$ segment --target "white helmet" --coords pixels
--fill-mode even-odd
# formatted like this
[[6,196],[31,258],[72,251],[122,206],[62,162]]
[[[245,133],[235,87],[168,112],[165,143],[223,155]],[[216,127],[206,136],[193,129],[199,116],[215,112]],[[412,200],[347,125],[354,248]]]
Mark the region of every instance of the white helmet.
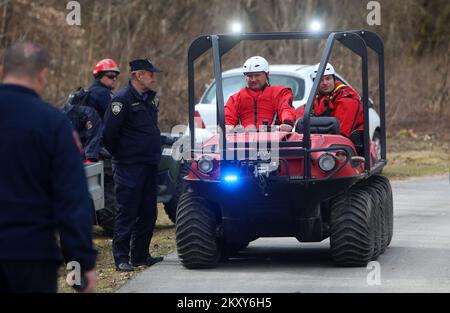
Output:
[[[327,63],[326,68],[325,68],[323,76],[328,75],[335,75],[335,70],[333,66],[329,63]],[[320,64],[321,63],[319,63],[315,65],[311,74],[311,78],[314,79],[316,78]]]
[[258,56],[254,56],[248,59],[247,59],[243,66],[242,70],[244,75],[247,73],[264,72],[268,74],[269,72],[269,64],[265,58]]

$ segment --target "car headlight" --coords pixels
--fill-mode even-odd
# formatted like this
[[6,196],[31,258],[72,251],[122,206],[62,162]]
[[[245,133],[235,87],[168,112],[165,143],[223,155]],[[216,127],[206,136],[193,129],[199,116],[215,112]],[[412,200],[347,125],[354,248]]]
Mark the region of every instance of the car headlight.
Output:
[[333,170],[336,164],[336,160],[334,156],[330,154],[327,153],[320,155],[318,163],[320,168],[320,169],[326,172]]
[[208,158],[205,158],[205,157],[198,161],[198,168],[203,174],[207,174],[211,173],[214,168],[213,160]]

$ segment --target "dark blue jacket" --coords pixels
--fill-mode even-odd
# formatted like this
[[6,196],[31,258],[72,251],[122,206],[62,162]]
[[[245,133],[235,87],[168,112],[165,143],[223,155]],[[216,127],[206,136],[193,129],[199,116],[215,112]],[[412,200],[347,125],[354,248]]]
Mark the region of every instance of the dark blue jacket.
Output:
[[141,96],[129,82],[129,85],[117,93],[113,99],[110,107],[105,113],[103,137],[103,142],[106,148],[113,156],[113,162],[120,164],[158,164],[161,156],[161,146],[160,131],[157,124],[158,100],[154,91],[150,91]]
[[67,117],[59,110],[42,101],[38,95],[30,89],[15,85],[0,85],[0,260],[21,261],[38,261],[61,262],[61,254],[56,235],[59,234],[63,254],[66,262],[73,261],[81,262],[82,270],[90,270],[95,266],[96,252],[92,246],[92,210],[81,157],[73,136],[73,130]]
[[93,107],[98,113],[101,119],[103,120],[105,112],[109,107],[113,94],[111,90],[100,82],[99,80],[95,80],[89,88],[89,96],[85,104],[87,106]]

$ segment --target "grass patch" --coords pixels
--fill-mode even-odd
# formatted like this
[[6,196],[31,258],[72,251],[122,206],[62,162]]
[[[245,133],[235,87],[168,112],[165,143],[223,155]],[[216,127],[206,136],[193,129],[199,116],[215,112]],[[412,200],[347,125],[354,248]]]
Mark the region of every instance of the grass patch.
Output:
[[392,179],[402,179],[410,177],[416,177],[449,173],[450,169],[450,139],[447,135],[415,133],[413,130],[400,130],[394,135],[387,137],[388,152],[387,157],[389,162],[382,173]]
[[384,169],[383,174],[393,179],[400,179],[409,177],[424,176],[439,174],[449,173],[450,169],[450,158],[449,153],[442,151],[430,151],[409,151],[388,153],[389,164]]
[[[139,273],[143,271],[145,267],[135,268],[135,271],[130,273],[121,273],[116,271],[112,251],[112,239],[103,232],[102,228],[98,226],[94,226],[94,245],[98,252],[96,269],[97,271],[97,283],[96,292],[101,293],[109,293],[114,292]],[[162,205],[158,205],[158,217],[151,244],[151,254],[154,256],[165,256],[175,251],[175,226],[166,215]],[[63,293],[72,293],[76,292],[72,288],[68,286],[65,280],[67,274],[65,268],[61,266],[58,282],[58,292]]]

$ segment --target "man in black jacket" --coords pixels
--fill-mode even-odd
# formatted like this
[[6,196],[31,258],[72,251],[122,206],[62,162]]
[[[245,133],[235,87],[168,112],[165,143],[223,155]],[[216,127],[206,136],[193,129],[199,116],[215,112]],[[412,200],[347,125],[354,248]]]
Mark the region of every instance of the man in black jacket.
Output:
[[76,137],[68,119],[64,114],[41,99],[46,83],[48,60],[47,53],[31,43],[17,43],[6,51],[0,75],[3,79],[0,88],[0,165],[0,292],[57,292],[57,271],[63,256],[66,262],[78,262],[86,284],[82,291],[87,292],[92,291],[95,286],[95,268],[96,253],[92,245],[92,211],[81,156],[76,144]]
[[149,248],[156,219],[157,185],[157,171],[161,153],[160,131],[157,124],[158,100],[153,89],[156,82],[156,73],[160,71],[147,60],[141,59],[130,62],[131,72],[131,79],[128,86],[117,93],[105,115],[103,137],[104,144],[113,157],[113,171],[116,197],[118,204],[118,212],[114,226],[113,253],[117,271],[133,271],[133,266],[145,265],[150,266],[162,260],[162,257],[155,258],[150,255]]

